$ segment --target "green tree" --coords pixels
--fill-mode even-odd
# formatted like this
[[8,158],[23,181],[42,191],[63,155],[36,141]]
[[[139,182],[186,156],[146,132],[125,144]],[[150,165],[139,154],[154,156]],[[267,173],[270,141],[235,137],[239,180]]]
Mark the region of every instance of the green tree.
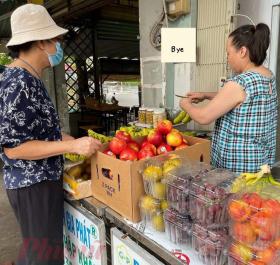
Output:
[[10,57],[5,53],[0,53],[0,65],[4,65],[9,64],[12,62],[12,58]]

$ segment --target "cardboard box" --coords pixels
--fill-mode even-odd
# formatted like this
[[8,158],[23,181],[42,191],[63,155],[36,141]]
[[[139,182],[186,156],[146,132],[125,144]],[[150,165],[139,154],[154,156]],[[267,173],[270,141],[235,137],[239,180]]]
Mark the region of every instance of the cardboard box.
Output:
[[74,162],[67,160],[66,159],[64,167],[63,182],[63,188],[70,194],[73,199],[78,200],[92,196],[91,179],[89,180],[80,181],[75,179],[74,177],[67,174],[68,170],[75,166],[76,166],[80,165],[84,163],[83,161]]
[[92,196],[92,191],[91,182],[93,181],[89,180],[79,182],[74,179],[74,178],[70,176],[66,173],[64,173],[63,178],[63,188],[74,198],[72,199],[78,200],[86,198]]
[[[114,210],[125,218],[133,222],[139,222],[140,220],[139,199],[144,195],[144,191],[142,175],[139,172],[147,161],[146,159],[137,161],[123,161],[109,156],[99,151],[92,158],[91,163],[92,185],[92,192],[93,196]],[[169,153],[170,154],[174,153],[194,161],[203,161],[209,164],[210,158],[210,141],[203,139],[194,137],[186,136],[186,140],[190,143],[191,146],[187,148],[183,148]],[[157,159],[161,156],[157,156],[148,159],[153,160]],[[103,145],[104,150],[108,145]]]

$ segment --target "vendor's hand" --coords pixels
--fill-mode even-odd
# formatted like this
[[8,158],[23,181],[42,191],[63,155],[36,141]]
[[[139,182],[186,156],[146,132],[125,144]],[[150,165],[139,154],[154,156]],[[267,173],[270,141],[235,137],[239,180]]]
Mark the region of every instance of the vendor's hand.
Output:
[[100,141],[95,139],[91,137],[81,137],[83,138],[79,138],[73,141],[73,152],[77,154],[82,155],[89,157],[93,154],[98,150],[100,149],[101,145],[102,145]]
[[185,109],[186,105],[192,104],[192,102],[190,98],[186,97],[187,98],[182,98],[179,103],[179,104],[181,108],[181,109]]
[[204,101],[206,98],[205,93],[201,92],[191,92],[187,94],[188,99],[189,98],[191,102],[196,104],[197,103]]

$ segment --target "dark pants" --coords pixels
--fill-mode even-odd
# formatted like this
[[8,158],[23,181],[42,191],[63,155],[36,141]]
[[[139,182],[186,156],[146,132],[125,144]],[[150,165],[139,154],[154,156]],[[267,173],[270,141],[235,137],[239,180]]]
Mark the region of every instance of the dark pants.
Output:
[[24,188],[11,190],[7,190],[7,194],[11,205],[14,210],[17,219],[19,223],[23,239],[23,245],[20,251],[17,262],[18,265],[62,265],[63,263],[63,195],[62,180],[57,181],[46,181]]

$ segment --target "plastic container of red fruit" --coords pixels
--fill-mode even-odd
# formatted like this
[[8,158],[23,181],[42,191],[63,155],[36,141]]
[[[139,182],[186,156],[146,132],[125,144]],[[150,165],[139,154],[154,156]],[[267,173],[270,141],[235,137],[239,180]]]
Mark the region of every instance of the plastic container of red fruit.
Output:
[[[262,251],[269,248],[272,245],[280,247],[280,188],[276,186],[269,184],[261,187],[257,182],[256,185],[248,188],[239,193],[234,195],[228,204],[228,211],[230,219],[230,234],[235,241],[245,245],[257,251]],[[259,192],[252,192],[257,191]]]
[[176,210],[172,209],[167,209],[164,214],[165,230],[166,233],[170,241],[176,244],[181,246],[183,245],[187,246],[191,246],[191,237],[192,225],[191,221],[189,217],[180,215]]
[[[279,265],[280,263],[280,251],[279,246],[272,245],[262,250],[257,250],[246,245],[242,244],[238,242],[233,242],[230,246],[228,252],[229,257],[228,258],[228,264],[231,265]],[[279,241],[280,243],[280,238]]]
[[217,227],[226,225],[228,221],[228,216],[226,207],[230,193],[230,189],[233,182],[236,176],[234,173],[224,169],[215,169],[203,175],[201,179],[193,181],[191,185],[190,196],[190,215],[196,222],[208,227],[209,228]]
[[226,254],[228,238],[228,228],[221,228],[213,230],[210,230],[198,224],[194,224],[193,228],[192,239],[192,244],[193,248],[197,253],[199,257],[203,264],[210,265],[227,265],[227,254]]
[[204,163],[198,162],[186,167],[182,167],[169,173],[165,181],[166,183],[166,188],[167,200],[170,207],[177,210],[179,214],[184,215],[189,215],[189,194],[191,182],[195,180],[201,179],[202,175],[206,173],[210,170],[210,166]]

